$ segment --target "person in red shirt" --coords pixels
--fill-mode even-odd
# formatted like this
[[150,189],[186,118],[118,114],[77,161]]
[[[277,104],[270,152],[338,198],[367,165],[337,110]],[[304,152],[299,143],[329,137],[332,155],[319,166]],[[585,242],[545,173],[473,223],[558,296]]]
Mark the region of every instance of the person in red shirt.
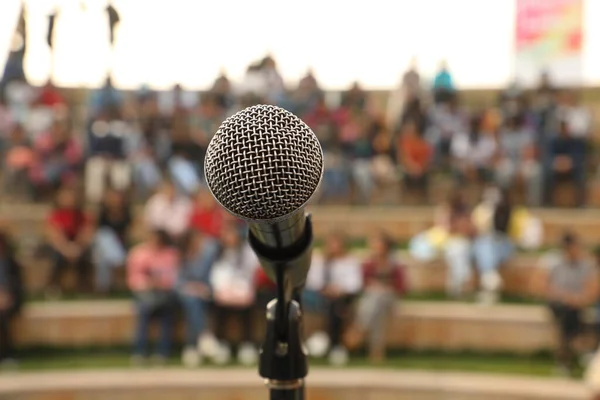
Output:
[[402,128],[398,144],[398,150],[397,159],[402,166],[404,171],[404,184],[407,190],[417,190],[426,195],[427,191],[427,181],[429,169],[433,153],[432,147],[421,135],[418,131],[415,123],[409,120]]
[[372,362],[379,363],[385,358],[385,336],[390,315],[393,311],[398,297],[406,292],[406,281],[403,267],[395,258],[393,254],[394,248],[394,242],[386,233],[380,232],[370,240],[369,246],[371,254],[368,260],[363,265],[363,276],[365,288],[359,302],[357,309],[357,319],[346,335],[346,343],[349,348],[356,348],[362,343],[366,335],[370,334],[368,340],[369,356]]
[[60,282],[65,268],[73,265],[76,269],[80,291],[87,288],[89,283],[88,275],[89,263],[89,250],[94,233],[94,224],[88,215],[83,211],[79,201],[79,196],[73,188],[63,186],[57,194],[56,203],[46,221],[45,233],[52,252],[52,269],[47,287],[49,293],[60,294]]
[[198,191],[189,219],[189,229],[194,232],[198,233],[202,238],[203,246],[201,258],[200,262],[207,268],[215,262],[221,249],[221,237],[225,221],[225,214],[208,189],[203,188]]
[[38,96],[37,101],[40,104],[47,107],[54,107],[56,106],[65,105],[66,103],[63,96],[58,90],[52,83],[53,82],[48,82],[46,86],[43,87]]
[[208,190],[206,189],[202,189],[197,192],[196,199],[191,215],[189,224],[190,228],[200,233],[204,236],[214,239],[219,239],[224,223],[224,212]]

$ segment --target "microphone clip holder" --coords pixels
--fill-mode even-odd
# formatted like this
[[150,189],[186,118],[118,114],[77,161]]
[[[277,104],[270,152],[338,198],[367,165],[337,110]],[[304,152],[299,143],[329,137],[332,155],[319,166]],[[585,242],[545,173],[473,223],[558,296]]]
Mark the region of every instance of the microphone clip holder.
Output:
[[[287,305],[278,299],[273,299],[267,306],[266,336],[261,349],[259,364],[259,373],[264,379],[271,392],[271,399],[302,400],[304,380],[308,372],[307,353],[303,347],[302,336],[302,312],[299,304],[295,299]],[[281,306],[288,308],[283,321],[277,317],[282,315],[277,309]]]

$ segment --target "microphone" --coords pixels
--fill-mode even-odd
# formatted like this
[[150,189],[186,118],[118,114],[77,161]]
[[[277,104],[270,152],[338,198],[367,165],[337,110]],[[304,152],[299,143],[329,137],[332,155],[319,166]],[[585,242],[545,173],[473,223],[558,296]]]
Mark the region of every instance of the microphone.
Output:
[[311,261],[313,237],[311,219],[304,211],[304,207],[316,191],[322,178],[324,166],[322,149],[314,133],[301,119],[284,109],[269,105],[257,105],[245,109],[228,118],[222,123],[209,144],[204,165],[206,182],[215,199],[232,214],[246,221],[249,226],[249,242],[267,275],[277,284],[277,297],[267,305],[265,339],[260,351],[259,375],[264,378],[271,391],[271,399],[304,399],[304,380],[308,372],[307,352],[303,345],[302,334],[302,313],[299,295],[305,284]]
[[304,207],[317,190],[323,174],[324,166],[322,149],[316,135],[301,119],[284,109],[270,105],[256,105],[238,112],[223,122],[209,144],[204,162],[205,178],[209,189],[217,201],[230,213],[246,221],[249,226],[249,242],[267,275],[279,285],[283,285],[286,303],[290,302],[296,291],[304,287],[310,265],[313,236],[310,216],[305,215]]

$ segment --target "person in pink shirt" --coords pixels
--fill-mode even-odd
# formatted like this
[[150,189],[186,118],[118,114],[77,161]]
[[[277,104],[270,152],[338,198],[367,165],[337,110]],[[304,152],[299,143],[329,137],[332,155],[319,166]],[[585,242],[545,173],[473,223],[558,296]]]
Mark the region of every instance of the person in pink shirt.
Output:
[[135,365],[145,362],[150,323],[152,318],[157,318],[160,324],[160,334],[155,361],[163,364],[169,356],[174,325],[175,308],[177,304],[175,288],[180,260],[179,252],[172,246],[170,237],[165,231],[157,230],[152,232],[148,240],[132,249],[127,259],[127,283],[135,298],[137,321],[134,337],[134,345],[132,361]]

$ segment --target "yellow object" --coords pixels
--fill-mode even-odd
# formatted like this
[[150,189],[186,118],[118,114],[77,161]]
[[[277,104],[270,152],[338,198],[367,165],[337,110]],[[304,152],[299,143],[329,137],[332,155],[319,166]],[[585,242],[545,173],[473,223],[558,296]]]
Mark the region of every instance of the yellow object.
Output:
[[[512,211],[511,218],[509,223],[508,232],[509,237],[517,241],[521,239],[526,225],[531,217],[529,211],[524,207],[514,207]],[[493,229],[493,207],[483,204],[481,204],[475,208],[472,213],[472,221],[476,228],[479,234],[483,234],[489,232]]]
[[430,244],[435,248],[439,250],[443,248],[450,235],[447,230],[442,227],[436,226],[426,231],[426,235]]
[[490,232],[492,229],[492,224],[493,214],[494,208],[487,204],[483,203],[475,207],[471,215],[471,219],[478,233],[482,234]]
[[517,241],[521,239],[526,225],[531,217],[529,211],[524,207],[515,207],[512,212],[511,219],[509,225],[509,231],[508,233],[511,238]]

